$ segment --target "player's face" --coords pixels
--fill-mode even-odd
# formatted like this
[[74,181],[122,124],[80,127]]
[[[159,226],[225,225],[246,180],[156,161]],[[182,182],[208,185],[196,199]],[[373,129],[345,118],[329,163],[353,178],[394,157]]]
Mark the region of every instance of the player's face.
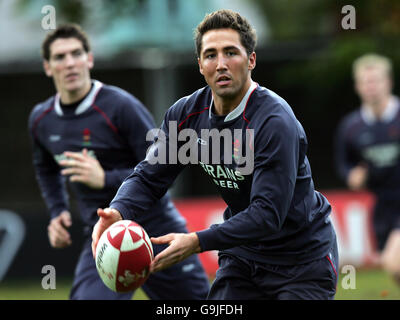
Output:
[[360,97],[363,102],[369,104],[374,104],[379,102],[386,98],[390,95],[391,91],[391,83],[390,79],[383,68],[379,67],[371,67],[358,70],[356,77],[356,90]]
[[81,42],[81,41],[75,38],[59,38],[50,45],[50,56],[49,61],[44,61],[44,65],[45,71],[48,76],[53,78],[57,90],[61,95],[61,97],[68,95],[73,95],[79,97],[80,93],[85,94],[89,90],[91,85],[90,74],[90,70],[93,66],[93,57],[91,53],[86,53]]
[[198,61],[201,74],[204,76],[206,81],[213,91],[214,98],[218,97],[222,99],[226,99],[231,100],[244,95],[250,85],[251,79],[251,70],[255,68],[256,56],[254,52],[248,57],[245,47],[241,44],[239,32],[229,28],[227,29],[219,29],[211,30],[205,33],[202,38],[202,47]]

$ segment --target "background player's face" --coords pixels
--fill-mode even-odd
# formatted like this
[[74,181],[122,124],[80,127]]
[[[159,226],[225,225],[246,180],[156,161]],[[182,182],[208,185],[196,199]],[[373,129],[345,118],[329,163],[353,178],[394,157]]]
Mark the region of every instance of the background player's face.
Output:
[[256,57],[254,52],[248,57],[245,47],[241,43],[239,33],[232,29],[215,29],[207,32],[203,35],[200,56],[198,60],[200,71],[204,76],[206,81],[211,88],[214,94],[221,98],[234,99],[235,97],[244,95],[251,81],[251,71],[255,66]]
[[391,93],[392,86],[391,81],[385,70],[379,66],[374,67],[368,67],[360,69],[356,74],[355,80],[355,84],[356,90],[361,99],[363,103],[371,104],[375,104],[380,102],[387,98]]
[[90,70],[93,66],[93,57],[91,53],[86,53],[81,42],[81,41],[76,38],[58,38],[50,46],[50,57],[48,61],[44,61],[44,65],[45,71],[48,76],[53,78],[57,91],[59,92],[62,98],[68,95],[73,95],[78,97],[87,93],[91,85],[90,74]]

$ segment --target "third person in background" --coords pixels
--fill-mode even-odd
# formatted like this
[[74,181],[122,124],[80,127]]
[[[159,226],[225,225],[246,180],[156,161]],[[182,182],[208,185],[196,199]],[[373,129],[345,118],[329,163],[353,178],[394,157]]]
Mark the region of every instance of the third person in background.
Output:
[[366,54],[353,61],[353,74],[355,85],[355,89],[361,101],[361,107],[347,115],[340,123],[337,131],[335,145],[336,164],[340,175],[351,190],[369,190],[377,197],[374,209],[373,223],[381,262],[384,269],[394,276],[400,285],[400,100],[392,93],[393,85],[393,77],[392,64],[389,58],[375,54]]

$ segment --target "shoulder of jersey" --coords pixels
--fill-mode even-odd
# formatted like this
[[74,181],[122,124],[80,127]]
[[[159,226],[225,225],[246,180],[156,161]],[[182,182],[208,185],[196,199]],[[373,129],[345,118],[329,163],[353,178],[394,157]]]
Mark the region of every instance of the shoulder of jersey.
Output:
[[[258,86],[249,98],[249,102],[244,111],[244,115],[247,119],[254,118],[259,120],[269,116],[272,114],[285,114],[294,115],[289,105],[286,100],[273,91],[262,86]],[[257,107],[252,108],[253,104]]]
[[121,88],[116,86],[103,84],[103,85],[99,93],[99,95],[101,95],[107,98],[118,99],[122,100],[122,101],[126,100],[128,101],[133,99],[137,100],[136,99],[132,94],[125,90]]
[[35,105],[31,112],[30,119],[36,118],[51,110],[51,109],[54,105],[54,96],[51,96],[46,100],[39,103]]
[[362,120],[360,109],[356,109],[358,110],[354,110],[346,115],[345,116],[341,122],[343,126],[351,127],[360,123]]
[[173,118],[178,119],[183,119],[190,115],[203,112],[210,107],[211,97],[211,89],[207,86],[199,89],[190,95],[181,98],[176,102],[169,108],[168,112]]
[[107,85],[103,84],[101,91],[99,93],[99,97],[107,99],[110,99],[114,102],[111,104],[106,104],[115,107],[124,107],[129,106],[134,107],[145,108],[142,102],[131,93],[119,87],[111,85]]

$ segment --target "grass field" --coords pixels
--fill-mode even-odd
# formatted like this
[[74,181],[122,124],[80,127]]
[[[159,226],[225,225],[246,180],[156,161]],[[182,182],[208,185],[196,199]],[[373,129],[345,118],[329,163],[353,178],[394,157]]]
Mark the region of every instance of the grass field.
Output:
[[[69,295],[69,291],[72,283],[72,279],[61,279],[56,282],[56,289],[52,289],[46,290],[42,289],[41,284],[41,280],[37,281],[29,280],[6,280],[0,284],[0,300],[67,300]],[[148,299],[144,292],[140,289],[134,293],[133,298],[137,300],[146,300]]]
[[[387,274],[379,270],[357,270],[355,283],[356,289],[344,289],[342,285],[343,275],[339,276],[336,299],[339,300],[400,300],[400,289]],[[68,299],[69,289],[72,281],[68,279],[61,279],[56,282],[56,289],[52,290],[46,290],[42,289],[40,281],[24,280],[9,280],[5,279],[0,285],[0,300],[63,300]],[[147,297],[142,290],[138,290],[132,299],[139,300],[146,300]]]
[[357,270],[356,277],[356,289],[344,289],[342,285],[343,275],[339,275],[339,282],[338,280],[336,299],[339,300],[400,300],[400,287],[398,287],[392,278],[386,273],[380,270],[371,269],[373,270]]

